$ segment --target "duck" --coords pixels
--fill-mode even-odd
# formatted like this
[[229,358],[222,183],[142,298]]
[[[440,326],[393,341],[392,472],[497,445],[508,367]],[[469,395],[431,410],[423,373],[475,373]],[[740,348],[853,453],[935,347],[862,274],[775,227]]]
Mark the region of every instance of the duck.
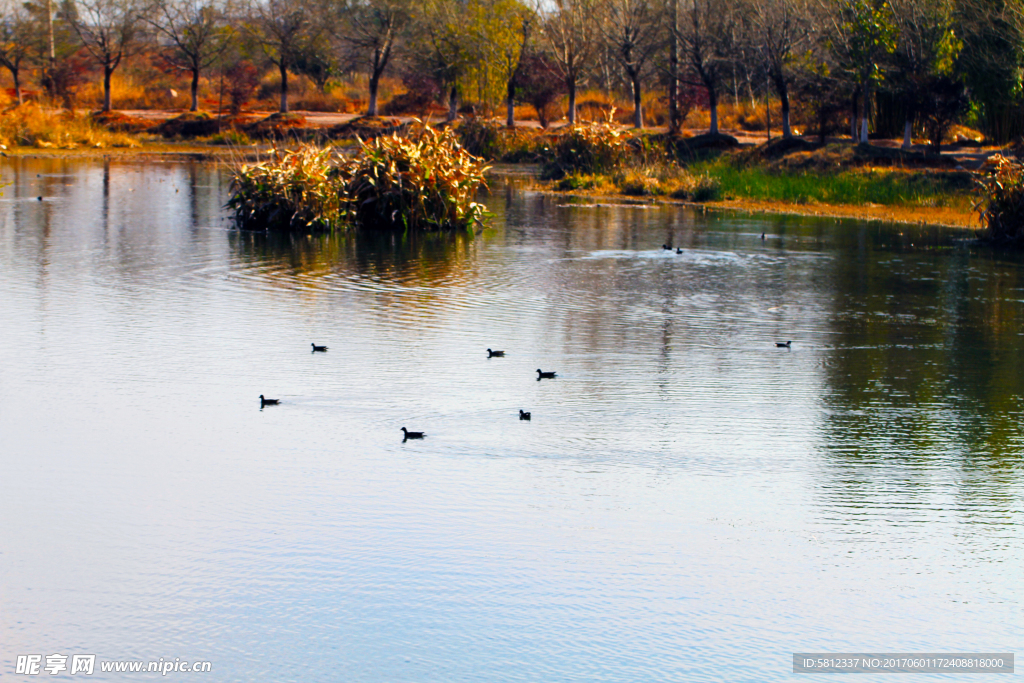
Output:
[[538,381],[543,378],[555,378],[557,373],[553,371],[549,372],[545,372],[540,369],[535,370],[538,374]]
[[761,239],[763,242],[766,238],[766,235],[763,231],[761,235]]
[[780,348],[790,348],[791,346],[792,341],[790,340],[791,341],[781,342],[776,342],[776,346]]
[[312,352],[326,352],[329,348],[325,345],[316,345],[315,343],[311,343],[312,348]]
[[424,432],[418,432],[408,431],[405,427],[401,427],[401,431],[403,431],[404,435],[403,441],[410,439],[422,439],[426,436]]
[[675,252],[677,255],[682,254],[683,254],[683,250],[681,248],[677,248]]
[[519,420],[531,421],[531,413],[520,409],[519,412]]
[[662,249],[671,251],[672,249],[671,245],[666,243],[662,245]]
[[488,354],[488,358],[495,357],[505,357],[505,351],[499,350],[493,350],[489,348],[487,350]]
[[260,398],[261,404],[261,408],[268,405],[277,405],[280,403],[279,399],[267,399],[261,393]]

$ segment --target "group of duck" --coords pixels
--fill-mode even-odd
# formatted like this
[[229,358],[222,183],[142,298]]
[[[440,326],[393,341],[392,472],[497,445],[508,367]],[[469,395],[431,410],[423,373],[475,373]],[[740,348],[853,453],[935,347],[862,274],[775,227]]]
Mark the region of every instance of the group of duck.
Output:
[[[400,429],[403,433],[403,442],[410,439],[422,439],[426,436],[425,432],[409,431],[405,426]],[[259,396],[261,404],[261,411],[265,406],[280,405],[280,399],[267,398],[262,394]],[[558,375],[553,371],[544,371],[537,369],[537,381],[544,379],[553,379]],[[505,351],[487,348],[488,358],[501,357],[505,357]],[[325,353],[329,348],[325,345],[319,345],[311,343],[312,349],[312,353]],[[531,421],[531,412],[519,409],[519,420]]]

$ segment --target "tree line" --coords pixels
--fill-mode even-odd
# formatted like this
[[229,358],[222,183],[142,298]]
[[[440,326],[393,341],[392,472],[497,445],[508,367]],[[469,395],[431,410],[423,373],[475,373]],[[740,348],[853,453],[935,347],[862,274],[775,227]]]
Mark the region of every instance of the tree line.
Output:
[[157,54],[165,67],[191,76],[191,110],[199,110],[199,79],[247,58],[277,69],[280,76],[280,112],[289,111],[289,74],[305,74],[321,88],[343,74],[364,73],[368,82],[367,115],[378,115],[381,77],[400,76],[410,90],[445,102],[452,120],[465,100],[505,105],[507,125],[513,125],[517,101],[533,103],[546,126],[544,110],[555,100],[566,97],[569,124],[577,119],[577,93],[589,86],[626,94],[633,103],[632,124],[644,126],[644,93],[655,90],[666,94],[668,128],[677,132],[691,107],[708,108],[711,134],[718,134],[718,105],[726,95],[757,102],[770,98],[780,104],[782,136],[792,137],[791,112],[795,102],[822,137],[845,125],[853,138],[866,142],[873,113],[877,133],[891,132],[898,122],[908,145],[915,129],[937,141],[953,122],[968,117],[992,139],[1003,141],[1024,134],[1024,0],[539,0],[346,0],[0,0],[0,65],[9,71],[20,103],[26,74],[38,75],[39,83],[57,102],[74,76],[73,65],[86,59],[103,78],[103,111],[112,109],[111,76],[140,53]]

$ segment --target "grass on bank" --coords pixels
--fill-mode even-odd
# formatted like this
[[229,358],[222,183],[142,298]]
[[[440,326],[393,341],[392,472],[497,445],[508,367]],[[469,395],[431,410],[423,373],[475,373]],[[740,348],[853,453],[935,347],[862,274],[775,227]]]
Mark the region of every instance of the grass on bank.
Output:
[[689,167],[692,173],[709,175],[719,180],[721,195],[726,198],[742,198],[799,204],[868,205],[959,208],[968,211],[972,204],[973,177],[968,172],[912,170],[881,168],[852,168],[823,173],[810,171],[774,171],[757,165],[738,165],[727,159],[700,162]]

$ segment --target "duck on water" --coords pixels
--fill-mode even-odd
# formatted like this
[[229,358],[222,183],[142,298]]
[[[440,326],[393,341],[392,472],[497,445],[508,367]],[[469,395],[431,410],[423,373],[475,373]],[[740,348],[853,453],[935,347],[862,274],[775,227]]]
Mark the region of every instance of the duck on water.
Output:
[[404,432],[403,442],[409,439],[422,439],[426,436],[424,432],[420,432],[408,431],[404,426],[400,429]]

